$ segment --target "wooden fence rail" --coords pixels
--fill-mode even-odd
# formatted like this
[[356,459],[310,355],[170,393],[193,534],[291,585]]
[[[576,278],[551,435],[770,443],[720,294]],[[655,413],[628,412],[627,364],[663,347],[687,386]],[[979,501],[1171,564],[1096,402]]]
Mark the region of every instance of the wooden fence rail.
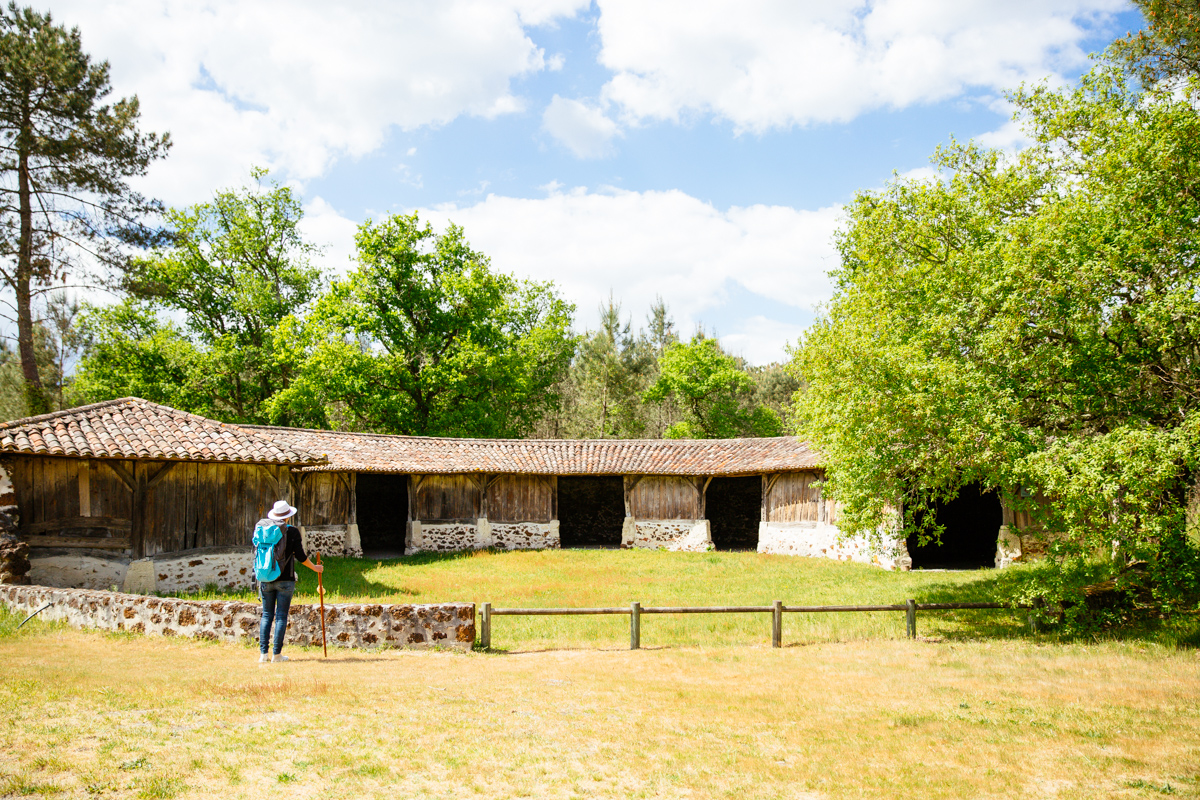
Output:
[[640,617],[646,614],[772,613],[772,647],[782,647],[782,614],[787,613],[840,613],[902,611],[906,613],[906,630],[908,638],[917,638],[916,615],[918,610],[936,611],[941,610],[992,609],[1027,610],[1035,608],[1029,605],[994,603],[919,603],[909,598],[904,604],[886,605],[794,606],[787,606],[778,600],[769,606],[652,607],[642,607],[639,602],[632,602],[630,607],[582,608],[492,608],[492,603],[483,603],[481,608],[480,645],[482,649],[491,649],[492,616],[568,616],[591,615],[630,615],[630,649],[640,649]]

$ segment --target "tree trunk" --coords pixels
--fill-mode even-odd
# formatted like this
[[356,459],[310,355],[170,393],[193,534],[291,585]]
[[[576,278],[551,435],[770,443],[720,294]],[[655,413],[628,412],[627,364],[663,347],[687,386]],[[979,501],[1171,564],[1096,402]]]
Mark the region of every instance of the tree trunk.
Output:
[[28,140],[31,134],[27,126],[18,140],[20,144],[18,184],[20,223],[20,234],[16,280],[14,288],[17,310],[19,352],[25,386],[26,413],[30,415],[44,414],[50,410],[50,404],[39,375],[34,348],[34,324],[32,316],[31,286],[33,270],[33,218],[29,164]]

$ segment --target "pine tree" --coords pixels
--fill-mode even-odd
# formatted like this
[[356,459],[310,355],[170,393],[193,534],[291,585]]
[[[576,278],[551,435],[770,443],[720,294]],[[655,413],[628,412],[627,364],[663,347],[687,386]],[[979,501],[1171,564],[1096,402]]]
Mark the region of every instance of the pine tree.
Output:
[[45,413],[52,403],[37,369],[33,299],[72,276],[82,280],[93,264],[111,268],[125,263],[124,246],[145,246],[163,238],[162,232],[147,226],[143,220],[160,210],[159,204],[131,190],[126,179],[144,174],[151,161],[165,156],[170,144],[169,135],[141,134],[138,129],[139,105],[136,96],[104,104],[111,91],[108,62],[93,63],[82,47],[79,31],[54,24],[50,14],[11,4],[0,15],[0,279],[13,291],[18,331],[18,348],[24,384],[26,413]]

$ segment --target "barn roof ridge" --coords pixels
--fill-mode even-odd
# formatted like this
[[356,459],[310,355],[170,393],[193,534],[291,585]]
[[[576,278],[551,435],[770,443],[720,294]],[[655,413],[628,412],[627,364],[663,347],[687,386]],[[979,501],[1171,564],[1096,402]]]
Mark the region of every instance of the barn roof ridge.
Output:
[[666,444],[698,444],[744,442],[801,441],[799,437],[787,435],[772,437],[734,437],[718,439],[663,439],[641,438],[636,439],[616,438],[557,439],[553,438],[515,438],[461,437],[382,433],[265,425],[238,423],[237,427],[258,431],[301,432],[326,435],[374,437],[392,439],[427,440],[433,442],[477,442],[492,445],[497,443],[544,444],[601,444],[608,443],[631,444],[643,444],[656,447]]
[[0,423],[0,452],[99,458],[139,458],[195,461],[286,464],[303,471],[341,471],[424,474],[497,473],[548,475],[744,475],[820,468],[821,456],[798,437],[722,439],[499,439],[414,436],[225,423],[132,396]]
[[246,430],[244,426],[220,421],[136,397],[124,397],[0,423],[0,452],[104,458],[149,458],[177,460],[306,465],[320,463],[321,456],[267,434]]

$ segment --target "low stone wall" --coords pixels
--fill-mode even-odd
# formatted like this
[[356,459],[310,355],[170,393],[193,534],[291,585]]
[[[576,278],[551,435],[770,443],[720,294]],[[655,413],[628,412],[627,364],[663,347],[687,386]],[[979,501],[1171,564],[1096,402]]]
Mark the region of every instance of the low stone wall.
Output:
[[864,537],[858,536],[842,538],[839,530],[835,525],[812,522],[791,523],[771,522],[760,522],[758,552],[763,553],[813,557],[873,564],[888,569],[909,570],[912,564],[904,540],[896,540],[878,547]]
[[324,556],[363,557],[359,529],[357,524],[317,526],[304,526],[300,528],[302,539],[306,553],[320,552]]
[[[40,619],[65,622],[73,627],[225,641],[248,639],[257,641],[261,610],[257,603],[181,600],[92,590],[0,585],[0,601],[12,612],[30,614],[48,603],[49,607],[38,615]],[[325,618],[328,645],[353,648],[373,648],[387,645],[399,647],[445,647],[469,650],[475,640],[474,605],[468,602],[431,605],[367,605],[349,604],[327,605]],[[319,606],[298,604],[291,607],[285,642],[296,645],[319,645],[322,639]]]
[[479,532],[479,525],[468,523],[433,523],[414,521],[408,524],[405,553],[407,555],[425,551],[442,552],[450,552],[477,549],[483,546]]
[[250,587],[253,581],[253,551],[248,547],[212,547],[162,554],[135,561],[110,551],[58,548],[38,548],[30,551],[30,583],[42,586],[104,590],[117,586],[130,593],[191,593],[212,585],[225,589]]
[[713,549],[709,520],[641,520],[626,516],[622,531],[622,548],[664,549],[681,552],[704,552]]
[[110,551],[60,548],[33,548],[29,553],[30,569],[28,576],[31,583],[37,585],[71,588],[108,589],[113,586],[123,586],[130,559]]
[[558,519],[547,523],[526,522],[514,523],[489,523],[489,546],[505,550],[534,549],[556,549],[560,548],[559,525]]

